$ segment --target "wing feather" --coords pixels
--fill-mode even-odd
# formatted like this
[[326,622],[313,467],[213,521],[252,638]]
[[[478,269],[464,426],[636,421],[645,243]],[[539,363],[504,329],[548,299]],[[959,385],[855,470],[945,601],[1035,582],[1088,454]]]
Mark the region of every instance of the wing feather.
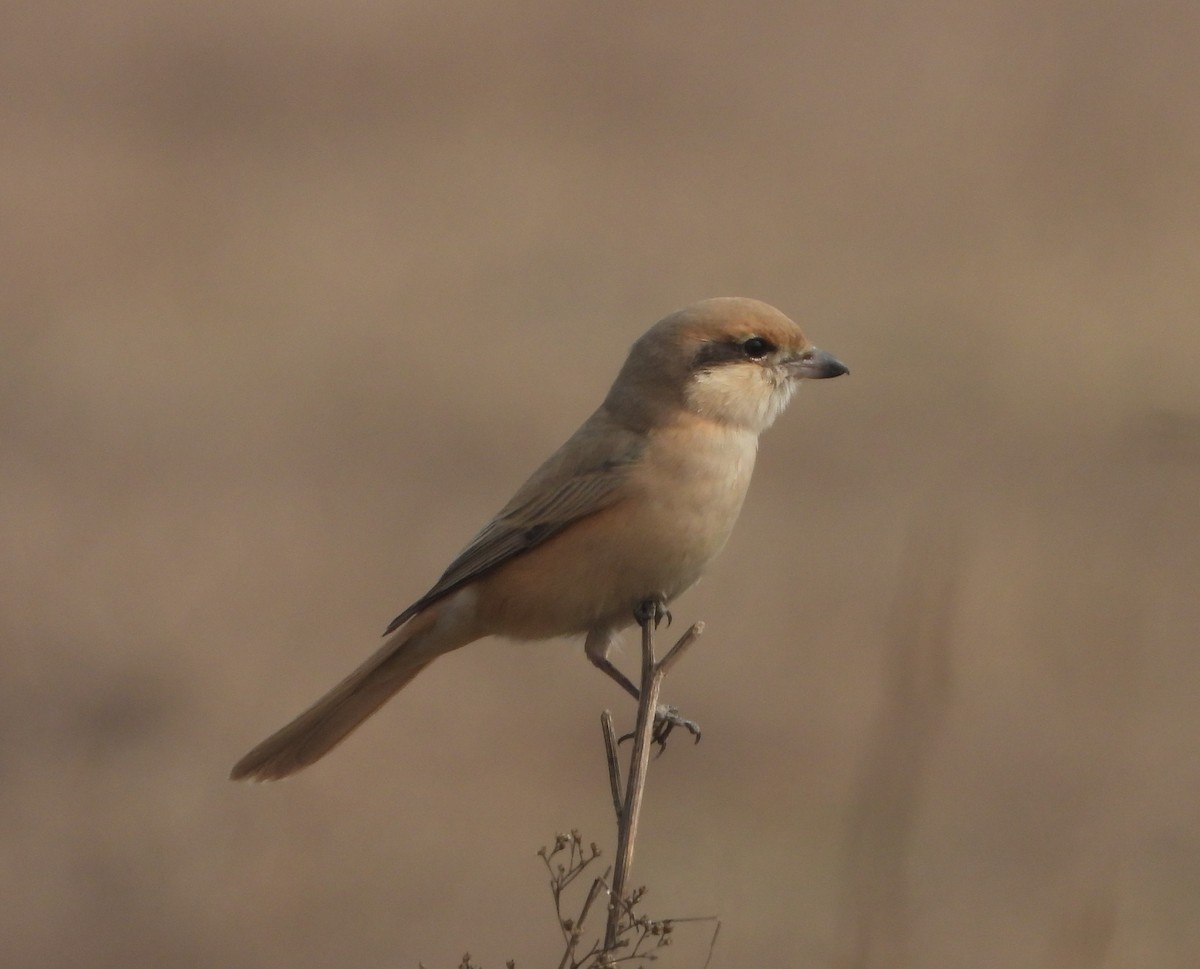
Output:
[[613,505],[620,499],[620,487],[645,446],[642,435],[611,425],[602,411],[594,415],[520,488],[509,503],[484,527],[448,567],[436,584],[390,623],[384,635],[389,634],[426,607],[506,561],[531,550],[573,523]]

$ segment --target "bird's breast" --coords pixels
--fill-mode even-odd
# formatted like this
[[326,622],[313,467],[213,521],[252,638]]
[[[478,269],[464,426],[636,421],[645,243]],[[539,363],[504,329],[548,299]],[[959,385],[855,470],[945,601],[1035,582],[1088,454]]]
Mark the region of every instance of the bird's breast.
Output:
[[676,428],[654,431],[637,464],[627,472],[619,499],[609,507],[575,522],[542,544],[506,564],[479,582],[485,630],[519,638],[537,638],[585,632],[598,627],[620,628],[632,624],[634,608],[645,599],[663,594],[670,601],[692,585],[727,539],[739,513],[753,469],[757,437],[746,432],[705,425],[700,428]]
[[661,570],[666,591],[677,594],[696,580],[705,565],[724,545],[741,509],[753,470],[758,438],[750,432],[705,423],[660,431],[648,446],[643,460],[631,476],[631,524],[644,538],[645,553]]

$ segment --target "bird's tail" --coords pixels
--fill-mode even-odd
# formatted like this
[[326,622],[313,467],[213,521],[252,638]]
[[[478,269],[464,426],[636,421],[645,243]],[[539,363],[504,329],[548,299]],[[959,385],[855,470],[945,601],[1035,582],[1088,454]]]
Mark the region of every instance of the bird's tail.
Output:
[[257,745],[232,768],[231,779],[275,780],[287,777],[323,757],[408,683],[439,655],[463,644],[459,642],[446,643],[435,626],[439,610],[435,606],[419,614],[389,637],[381,647],[351,674],[301,715]]

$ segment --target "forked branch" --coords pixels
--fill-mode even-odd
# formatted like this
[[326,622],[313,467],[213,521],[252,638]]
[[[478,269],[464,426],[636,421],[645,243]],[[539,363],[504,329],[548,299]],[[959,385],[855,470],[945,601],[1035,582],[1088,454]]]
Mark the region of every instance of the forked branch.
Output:
[[654,632],[661,615],[656,609],[645,609],[639,617],[642,633],[642,655],[640,691],[631,757],[623,795],[611,714],[606,710],[602,718],[610,782],[618,828],[618,847],[609,901],[608,916],[603,951],[610,956],[617,947],[621,931],[622,917],[630,913],[633,902],[626,891],[633,860],[640,813],[646,783],[651,747],[656,740],[662,745],[674,725],[683,724],[699,738],[698,729],[679,718],[674,710],[660,710],[658,702],[663,682],[670,669],[703,631],[703,623],[695,623],[658,662],[654,654]]

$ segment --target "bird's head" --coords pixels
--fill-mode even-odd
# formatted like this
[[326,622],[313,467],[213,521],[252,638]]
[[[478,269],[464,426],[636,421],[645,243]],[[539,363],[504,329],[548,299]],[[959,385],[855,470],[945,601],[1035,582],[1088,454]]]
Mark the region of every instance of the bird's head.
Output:
[[835,377],[849,372],[847,367],[831,354],[812,345],[797,324],[768,304],[748,298],[714,298],[695,303],[659,321],[633,345],[626,363],[609,394],[609,402],[626,408],[638,403],[648,411],[679,405],[700,416],[758,433],[769,427],[784,409],[801,380]]

